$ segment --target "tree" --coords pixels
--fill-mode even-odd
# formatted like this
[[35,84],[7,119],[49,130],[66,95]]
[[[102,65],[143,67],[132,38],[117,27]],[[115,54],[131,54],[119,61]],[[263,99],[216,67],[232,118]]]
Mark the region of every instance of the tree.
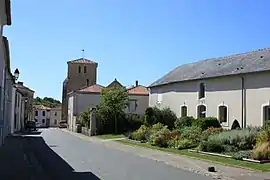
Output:
[[34,105],[41,105],[52,108],[57,107],[61,105],[61,102],[58,100],[54,99],[50,97],[44,97],[43,99],[39,97],[36,97],[34,100]]
[[104,88],[101,94],[101,102],[97,109],[98,111],[97,113],[103,122],[102,121],[104,130],[105,129],[106,133],[111,132],[113,132],[113,128],[114,129],[114,133],[118,133],[118,127],[120,127],[121,120],[122,120],[125,115],[124,111],[127,105],[128,99],[128,94],[126,89],[122,87],[111,87],[109,88]]
[[90,124],[90,114],[88,109],[87,109],[85,110],[84,111],[80,113],[79,117],[79,121],[82,126],[85,127],[89,128],[90,126],[89,122]]

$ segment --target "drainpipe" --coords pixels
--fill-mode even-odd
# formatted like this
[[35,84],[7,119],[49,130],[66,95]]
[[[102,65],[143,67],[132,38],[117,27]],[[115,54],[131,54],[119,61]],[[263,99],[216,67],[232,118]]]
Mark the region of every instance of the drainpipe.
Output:
[[246,97],[245,84],[244,77],[241,77],[241,127],[244,128],[246,127]]

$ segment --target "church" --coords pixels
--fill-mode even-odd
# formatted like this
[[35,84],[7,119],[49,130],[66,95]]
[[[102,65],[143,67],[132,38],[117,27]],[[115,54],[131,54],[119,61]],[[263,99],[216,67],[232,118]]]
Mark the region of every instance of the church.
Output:
[[[71,130],[76,123],[76,119],[79,114],[87,108],[94,107],[100,103],[100,97],[102,89],[106,87],[114,87],[112,86],[125,87],[115,78],[109,85],[105,86],[97,84],[97,71],[98,63],[84,58],[79,59],[73,60],[67,62],[68,66],[68,70],[67,75],[63,83],[62,96],[62,120],[67,121]],[[136,80],[133,86],[127,88],[129,96],[129,102],[127,107],[125,111],[130,113],[143,114],[149,104],[149,92],[146,86],[140,85],[138,81]]]

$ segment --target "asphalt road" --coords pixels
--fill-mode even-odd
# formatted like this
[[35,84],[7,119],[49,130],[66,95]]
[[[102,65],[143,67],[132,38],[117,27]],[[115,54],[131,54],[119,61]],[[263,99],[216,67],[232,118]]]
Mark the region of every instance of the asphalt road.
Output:
[[[38,136],[29,138],[32,148],[36,155],[38,160],[44,169],[44,172],[52,179],[83,180],[147,180],[210,180],[210,177],[202,176],[167,165],[163,163],[137,156],[136,155],[105,147],[104,145],[92,143],[57,129],[42,130],[41,137]],[[46,143],[41,139],[43,138]]]

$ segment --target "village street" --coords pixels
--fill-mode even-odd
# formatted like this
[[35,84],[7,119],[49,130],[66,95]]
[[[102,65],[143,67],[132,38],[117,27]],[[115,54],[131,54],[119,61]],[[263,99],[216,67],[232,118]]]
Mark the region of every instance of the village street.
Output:
[[71,133],[66,130],[54,129],[43,129],[40,135],[29,136],[24,138],[28,141],[28,148],[32,150],[43,170],[43,173],[50,179],[91,179],[96,180],[100,179],[109,180],[162,180],[173,180],[177,179],[192,180],[226,179],[255,179],[262,180],[266,179],[267,175],[259,173],[254,173],[248,170],[217,165],[218,172],[211,174],[207,173],[207,168],[210,164],[202,161],[174,155],[143,148],[127,146],[116,142],[100,140],[101,139],[87,137],[76,133]]

